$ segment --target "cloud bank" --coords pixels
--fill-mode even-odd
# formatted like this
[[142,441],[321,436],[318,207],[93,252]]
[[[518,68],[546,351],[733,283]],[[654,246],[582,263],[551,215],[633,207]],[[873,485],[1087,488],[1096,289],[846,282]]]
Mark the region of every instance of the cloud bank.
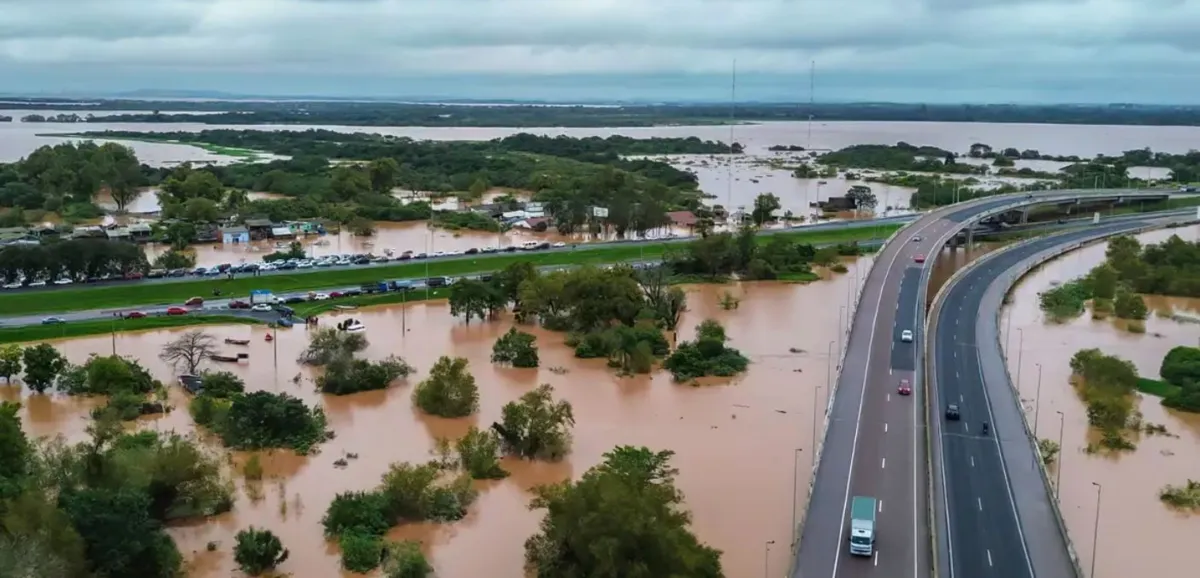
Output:
[[615,98],[728,98],[730,73],[735,61],[745,98],[806,100],[810,62],[817,62],[817,98],[873,100],[1082,101],[1197,102],[1192,89],[1200,83],[1199,0],[155,0],[0,0],[0,70],[9,91],[107,91],[145,88],[222,90],[258,94],[306,93],[327,95],[493,97],[556,99],[570,92]]

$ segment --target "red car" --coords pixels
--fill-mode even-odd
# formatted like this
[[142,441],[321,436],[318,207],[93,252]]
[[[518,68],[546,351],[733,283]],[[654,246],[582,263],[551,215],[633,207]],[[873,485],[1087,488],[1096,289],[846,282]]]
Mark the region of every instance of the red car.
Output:
[[919,263],[924,263],[926,258],[924,254],[917,254],[914,258],[914,262]]
[[229,302],[229,309],[251,309],[251,304],[244,301],[237,300]]
[[329,292],[329,297],[332,298],[339,298],[344,296],[343,292],[335,291],[330,293]]
[[907,379],[903,379],[899,381],[898,391],[899,395],[905,395],[903,396],[911,395],[912,391],[910,383]]
[[132,311],[134,312],[129,312],[125,314],[125,318],[132,319],[143,318],[148,317],[146,313],[139,311]]
[[184,305],[189,307],[194,306],[200,306],[204,304],[204,299],[200,297],[194,297],[187,300]]
[[171,307],[166,310],[166,314],[174,316],[177,315],[185,315],[189,313],[189,310],[182,307]]

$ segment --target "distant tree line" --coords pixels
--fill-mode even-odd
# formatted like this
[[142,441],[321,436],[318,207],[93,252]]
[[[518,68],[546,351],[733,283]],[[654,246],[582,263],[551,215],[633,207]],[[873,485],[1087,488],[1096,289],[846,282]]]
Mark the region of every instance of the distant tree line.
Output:
[[[627,104],[619,106],[552,106],[506,103],[422,104],[336,101],[308,102],[304,101],[262,102],[230,100],[162,101],[126,100],[77,101],[68,99],[6,98],[8,108],[31,110],[62,110],[66,104],[86,122],[120,122],[228,124],[329,124],[363,126],[497,127],[530,126],[582,127],[627,127],[672,124],[723,124],[730,121],[732,112],[735,121],[803,121],[813,118],[823,121],[940,122],[1192,126],[1200,125],[1200,106],[1104,105],[916,104],[898,103],[740,103],[732,111],[728,104]],[[103,116],[87,119],[89,112],[144,110],[186,111],[178,114],[147,113],[123,114],[119,120]],[[192,112],[215,112],[219,114],[188,114]]]

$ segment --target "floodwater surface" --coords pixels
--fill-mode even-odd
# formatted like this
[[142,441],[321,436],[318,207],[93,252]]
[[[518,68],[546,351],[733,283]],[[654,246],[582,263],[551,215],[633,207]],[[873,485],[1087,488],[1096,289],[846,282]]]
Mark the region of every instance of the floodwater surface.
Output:
[[[485,427],[499,418],[501,406],[544,382],[573,404],[577,421],[572,455],[559,464],[504,461],[513,476],[500,482],[479,482],[480,495],[465,520],[448,524],[416,524],[394,528],[390,537],[421,539],[440,577],[522,577],[523,541],[535,531],[543,514],[527,510],[532,486],[578,477],[617,444],[634,444],[675,451],[680,483],[699,538],[722,551],[726,576],[751,576],[763,573],[765,541],[776,540],[766,561],[773,573],[784,573],[789,563],[793,504],[802,512],[809,478],[814,418],[821,420],[840,342],[841,306],[870,260],[869,256],[850,264],[851,273],[811,284],[745,283],[688,287],[688,307],[677,337],[691,340],[698,322],[710,317],[725,324],[732,344],[753,359],[748,372],[730,382],[698,387],[674,383],[666,372],[621,379],[600,360],[576,360],[560,334],[535,329],[543,367],[529,370],[496,367],[489,363],[491,344],[512,325],[508,320],[467,325],[451,316],[444,301],[381,307],[351,312],[367,325],[368,359],[398,354],[417,367],[417,374],[390,389],[342,397],[324,396],[314,391],[313,371],[294,362],[308,341],[304,328],[280,330],[274,343],[265,341],[268,328],[219,325],[206,329],[219,338],[249,338],[249,347],[222,346],[251,354],[247,363],[211,367],[231,370],[246,379],[249,389],[287,392],[324,407],[337,438],[322,445],[318,455],[303,457],[280,451],[263,460],[267,475],[253,500],[237,474],[238,496],[234,511],[217,518],[171,529],[195,576],[222,577],[234,574],[233,535],[250,525],[268,528],[279,534],[292,556],[280,569],[301,576],[337,576],[339,571],[337,548],[324,540],[320,520],[335,493],[374,487],[391,462],[428,460],[436,436],[461,436],[471,424]],[[441,355],[465,356],[481,390],[481,410],[470,418],[452,421],[418,414],[410,400],[411,389]],[[74,363],[93,353],[134,356],[165,382],[174,374],[157,359],[158,351],[179,329],[69,340],[56,343]],[[37,436],[60,434],[76,440],[84,437],[88,411],[98,400],[24,395],[26,431]],[[194,432],[181,388],[171,387],[175,411],[161,419],[146,419],[141,426]],[[742,300],[737,310],[724,311],[718,303],[726,290]],[[332,463],[349,451],[360,455],[343,470]],[[19,387],[3,387],[0,392],[6,399],[21,396]],[[204,551],[212,540],[220,545],[214,553]],[[338,318],[335,314],[321,319],[326,326]]]
[[[1181,578],[1195,576],[1195,549],[1200,533],[1200,517],[1176,512],[1158,500],[1159,490],[1166,485],[1181,485],[1189,479],[1200,479],[1200,415],[1164,409],[1158,398],[1140,394],[1137,406],[1146,422],[1165,425],[1171,436],[1140,436],[1134,439],[1137,450],[1110,455],[1085,453],[1090,436],[1085,407],[1069,382],[1069,359],[1080,349],[1097,348],[1135,363],[1141,376],[1157,379],[1163,356],[1173,347],[1200,343],[1200,324],[1175,322],[1166,315],[1179,314],[1200,318],[1200,299],[1147,297],[1151,312],[1144,335],[1126,332],[1118,321],[1092,320],[1089,314],[1062,324],[1047,322],[1038,306],[1038,293],[1087,273],[1104,259],[1105,244],[1097,244],[1059,258],[1034,271],[1014,290],[1012,303],[1001,320],[1010,373],[1018,386],[1028,420],[1037,417],[1037,437],[1058,441],[1061,430],[1062,448],[1058,469],[1051,468],[1051,477],[1061,476],[1061,507],[1068,531],[1086,573],[1092,563],[1093,551],[1097,553],[1095,578],[1124,578],[1141,575]],[[1161,242],[1174,233],[1192,242],[1200,235],[1200,226],[1152,232],[1138,237],[1144,243]],[[1097,499],[1100,509],[1097,523]]]

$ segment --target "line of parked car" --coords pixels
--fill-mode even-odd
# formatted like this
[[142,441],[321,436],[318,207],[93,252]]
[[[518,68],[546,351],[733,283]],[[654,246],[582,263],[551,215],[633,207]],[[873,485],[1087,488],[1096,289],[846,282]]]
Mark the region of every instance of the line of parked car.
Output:
[[[462,251],[438,251],[431,254],[409,251],[394,255],[352,254],[333,255],[311,258],[298,258],[272,262],[250,262],[235,264],[226,263],[208,267],[183,268],[167,270],[153,269],[145,273],[135,271],[124,274],[109,274],[88,278],[82,282],[93,283],[117,280],[136,280],[151,278],[216,277],[233,274],[250,274],[261,272],[354,266],[467,255],[540,250],[565,247],[566,243],[556,243],[529,241],[519,246],[472,248]],[[40,279],[27,283],[22,279],[0,286],[4,289],[35,288],[50,285],[69,285],[78,281],[64,276],[49,280]]]

